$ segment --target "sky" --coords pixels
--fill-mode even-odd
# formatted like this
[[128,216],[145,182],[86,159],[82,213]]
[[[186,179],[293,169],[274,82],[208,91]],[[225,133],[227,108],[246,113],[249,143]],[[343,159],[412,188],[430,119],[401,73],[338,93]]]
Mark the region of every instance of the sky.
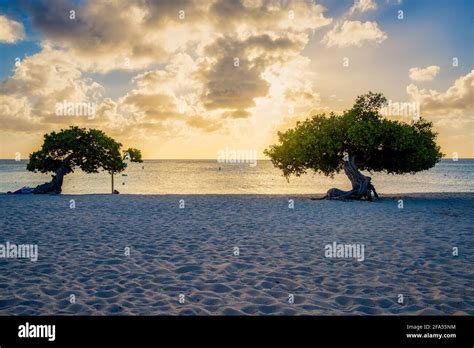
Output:
[[110,0],[92,1],[52,0],[46,1],[0,0],[0,158],[26,157],[41,146],[43,134],[73,125],[101,129],[127,147],[139,147],[145,159],[215,159],[219,151],[227,149],[257,151],[259,159],[264,157],[263,150],[277,140],[277,132],[293,127],[298,121],[319,113],[342,112],[352,106],[356,97],[369,91],[383,93],[393,106],[414,106],[401,116],[394,107],[387,108],[386,117],[406,122],[420,116],[433,122],[442,152],[448,157],[474,157],[474,29],[474,2],[470,0],[320,0],[267,0]]

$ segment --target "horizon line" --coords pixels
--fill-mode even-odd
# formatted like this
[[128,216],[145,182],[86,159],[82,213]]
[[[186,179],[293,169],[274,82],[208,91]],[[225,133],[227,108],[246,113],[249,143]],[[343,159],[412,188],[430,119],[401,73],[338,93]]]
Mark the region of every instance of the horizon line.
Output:
[[[217,163],[217,159],[213,158],[144,158],[141,160],[148,160],[146,161],[153,160],[166,160],[170,161],[183,160],[190,161],[194,160],[205,161],[216,161]],[[458,160],[469,159],[474,159],[474,157],[459,157]],[[15,158],[0,158],[0,160],[9,160],[16,161]],[[451,160],[454,158],[450,157],[444,157],[440,159],[443,160]],[[258,159],[258,158],[255,160],[260,161],[271,161],[271,159],[266,159],[268,158],[262,159]],[[27,159],[22,159],[18,161],[25,161],[29,159]],[[233,163],[228,163],[224,162],[221,164],[231,164]]]

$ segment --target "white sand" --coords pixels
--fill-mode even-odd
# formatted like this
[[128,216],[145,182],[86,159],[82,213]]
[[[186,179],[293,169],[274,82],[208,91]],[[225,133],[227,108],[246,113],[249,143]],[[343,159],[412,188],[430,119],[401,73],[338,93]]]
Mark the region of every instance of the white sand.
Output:
[[[282,314],[286,315],[383,314],[474,314],[474,238],[473,233],[474,193],[404,195],[404,209],[398,209],[397,197],[386,197],[380,202],[355,202],[313,201],[303,196],[187,195],[183,196],[103,195],[63,196],[0,195],[1,243],[38,244],[38,262],[23,259],[0,259],[0,314],[82,314],[86,315],[127,314],[155,315],[160,314]],[[335,241],[341,243],[358,243],[365,245],[365,260],[325,258],[324,246]],[[295,199],[295,209],[288,209],[289,198]],[[185,199],[185,209],[178,209],[179,199]],[[124,256],[124,247],[131,247],[131,256]],[[459,247],[459,257],[452,256],[453,247]],[[185,294],[185,303],[179,304],[179,294]],[[397,303],[399,293],[404,296],[404,304]],[[288,303],[289,294],[294,294],[294,304]],[[70,199],[75,199],[75,209],[70,209]],[[239,247],[240,256],[234,256],[234,247]],[[71,293],[75,295],[76,303],[69,302]]]

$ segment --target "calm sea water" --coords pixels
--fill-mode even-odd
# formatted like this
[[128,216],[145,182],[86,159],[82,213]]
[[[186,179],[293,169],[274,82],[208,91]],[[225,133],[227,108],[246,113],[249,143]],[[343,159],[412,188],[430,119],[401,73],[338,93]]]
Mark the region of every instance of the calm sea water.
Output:
[[[270,161],[260,161],[253,167],[247,164],[224,164],[209,160],[147,160],[142,163],[131,163],[125,171],[115,176],[115,188],[125,194],[301,194],[324,193],[331,187],[350,189],[350,183],[344,174],[337,175],[332,179],[318,174],[308,174],[298,178],[292,176],[289,183],[281,176],[281,172],[272,165]],[[391,175],[375,173],[371,176],[378,193],[443,192],[474,192],[474,159],[461,159],[457,161],[444,160],[428,171],[421,172],[414,175]],[[26,168],[27,161],[0,160],[0,192],[12,191],[24,186],[35,186],[50,180],[50,175],[28,172]],[[110,193],[111,179],[109,173],[86,174],[79,170],[65,177],[63,188],[64,194]]]

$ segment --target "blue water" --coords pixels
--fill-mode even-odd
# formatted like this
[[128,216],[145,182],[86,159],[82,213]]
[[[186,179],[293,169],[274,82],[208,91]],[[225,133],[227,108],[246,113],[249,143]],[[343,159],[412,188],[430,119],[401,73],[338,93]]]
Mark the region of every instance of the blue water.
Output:
[[[289,184],[278,169],[274,168],[270,161],[260,161],[253,167],[247,164],[225,164],[210,160],[145,160],[144,163],[131,163],[125,171],[115,176],[115,188],[122,193],[133,194],[302,194],[323,193],[332,187],[350,189],[350,183],[344,174],[335,175],[334,179],[316,174],[308,174],[298,178],[291,176]],[[378,193],[443,192],[474,192],[474,159],[459,159],[458,161],[443,160],[430,170],[411,175],[390,175],[378,173],[371,174]],[[50,175],[46,174],[27,172],[26,167],[27,161],[0,160],[0,193],[26,186],[35,186],[50,180]],[[111,179],[109,173],[86,174],[78,169],[74,173],[67,175],[64,180],[63,193],[70,194],[101,193],[111,193]]]

